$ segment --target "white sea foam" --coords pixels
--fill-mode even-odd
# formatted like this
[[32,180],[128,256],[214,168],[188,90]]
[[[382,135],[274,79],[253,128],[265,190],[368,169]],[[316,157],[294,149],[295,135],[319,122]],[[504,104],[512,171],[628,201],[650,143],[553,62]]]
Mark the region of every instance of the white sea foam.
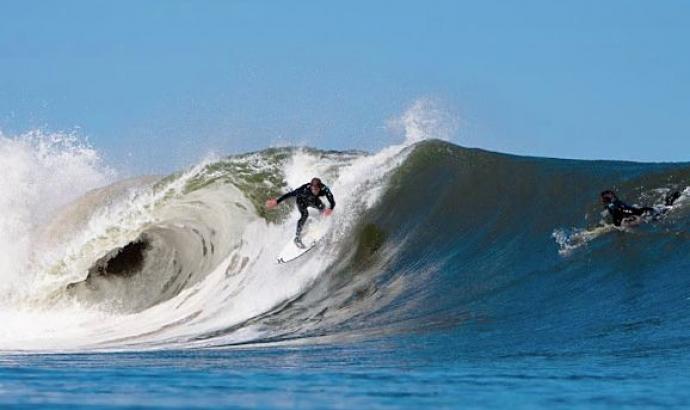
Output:
[[105,167],[97,151],[72,134],[33,131],[19,136],[11,137],[0,134],[0,164],[2,176],[0,180],[0,256],[0,288],[6,292],[8,287],[16,287],[18,279],[25,279],[31,275],[30,263],[34,255],[34,243],[36,230],[44,224],[56,210],[90,190],[113,181],[115,174],[111,169]]

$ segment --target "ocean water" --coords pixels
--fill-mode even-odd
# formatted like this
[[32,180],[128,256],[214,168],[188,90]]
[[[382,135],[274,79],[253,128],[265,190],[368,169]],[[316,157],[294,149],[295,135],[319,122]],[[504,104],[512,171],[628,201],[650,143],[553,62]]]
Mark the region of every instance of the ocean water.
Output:
[[77,355],[34,355],[3,358],[1,403],[5,409],[37,406],[56,408],[237,408],[486,408],[684,408],[688,406],[688,360],[673,354],[653,357],[637,354],[556,356],[528,354],[486,357],[480,353],[466,358],[447,354],[449,340],[444,340],[441,346],[429,347],[429,340],[421,339],[418,345],[392,340],[355,344],[282,348],[93,354]]
[[[109,170],[95,151],[63,136],[30,135],[19,139],[0,138],[0,156],[8,166],[0,200],[0,407],[11,408],[681,408],[690,405],[690,274],[690,205],[690,164],[648,164],[519,157],[465,148],[438,140],[409,140],[376,153],[323,151],[309,148],[278,148],[208,160],[169,176],[145,176],[122,180]],[[293,263],[277,265],[274,254],[292,237],[297,213],[291,203],[269,212],[261,204],[269,198],[303,183],[318,174],[331,188],[338,202],[327,233],[316,249]],[[614,188],[626,202],[656,206],[663,216],[621,229],[608,225],[600,210],[598,192]],[[664,206],[664,197],[675,190],[683,193],[672,207]]]

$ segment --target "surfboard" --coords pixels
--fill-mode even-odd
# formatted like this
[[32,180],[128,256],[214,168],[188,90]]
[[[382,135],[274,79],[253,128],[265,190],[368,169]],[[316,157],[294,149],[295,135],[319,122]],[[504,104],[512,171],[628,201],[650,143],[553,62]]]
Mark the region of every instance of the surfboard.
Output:
[[325,233],[325,227],[323,222],[317,217],[311,216],[305,225],[302,232],[302,242],[305,246],[305,248],[299,248],[294,242],[294,238],[291,238],[289,242],[285,245],[277,257],[277,262],[280,264],[291,262],[306,254],[314,248]]

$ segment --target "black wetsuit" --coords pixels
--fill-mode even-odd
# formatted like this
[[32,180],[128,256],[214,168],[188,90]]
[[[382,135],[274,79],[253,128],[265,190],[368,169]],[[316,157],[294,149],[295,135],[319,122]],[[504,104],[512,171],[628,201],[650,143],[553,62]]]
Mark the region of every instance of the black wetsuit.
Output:
[[296,197],[296,204],[301,216],[297,224],[296,237],[300,238],[304,224],[309,216],[307,208],[311,206],[320,210],[324,210],[325,206],[319,197],[326,196],[330,204],[330,208],[334,209],[335,205],[335,201],[330,189],[323,184],[318,195],[314,195],[311,190],[311,185],[307,183],[296,189],[283,195],[277,199],[278,204],[290,197]]
[[620,226],[623,220],[634,216],[653,215],[657,213],[656,209],[649,207],[638,208],[636,207],[632,207],[617,199],[606,205],[606,208],[613,219],[614,226]]

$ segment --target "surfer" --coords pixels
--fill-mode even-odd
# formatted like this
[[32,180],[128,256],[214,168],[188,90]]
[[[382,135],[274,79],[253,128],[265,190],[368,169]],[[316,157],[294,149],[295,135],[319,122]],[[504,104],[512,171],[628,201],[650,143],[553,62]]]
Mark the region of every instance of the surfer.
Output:
[[[629,206],[619,199],[615,193],[611,190],[606,190],[601,193],[601,199],[604,206],[612,218],[615,226],[621,226],[622,222],[634,222],[636,217],[649,216],[657,217],[665,213],[666,209],[659,210],[651,207],[641,207],[641,208]],[[666,207],[672,206],[675,201],[682,195],[677,191],[667,196],[665,203]]]
[[[266,203],[267,209],[272,209],[288,198],[292,197],[296,197],[296,204],[301,216],[297,223],[296,234],[294,241],[295,245],[304,250],[305,246],[302,242],[301,235],[303,227],[309,215],[307,208],[312,207],[316,208],[322,212],[325,216],[330,216],[335,206],[335,201],[333,195],[330,190],[319,178],[315,177],[310,182],[303,185],[298,188],[283,195],[276,199],[275,198],[269,199]],[[326,208],[320,198],[325,195],[330,204],[330,208]]]

